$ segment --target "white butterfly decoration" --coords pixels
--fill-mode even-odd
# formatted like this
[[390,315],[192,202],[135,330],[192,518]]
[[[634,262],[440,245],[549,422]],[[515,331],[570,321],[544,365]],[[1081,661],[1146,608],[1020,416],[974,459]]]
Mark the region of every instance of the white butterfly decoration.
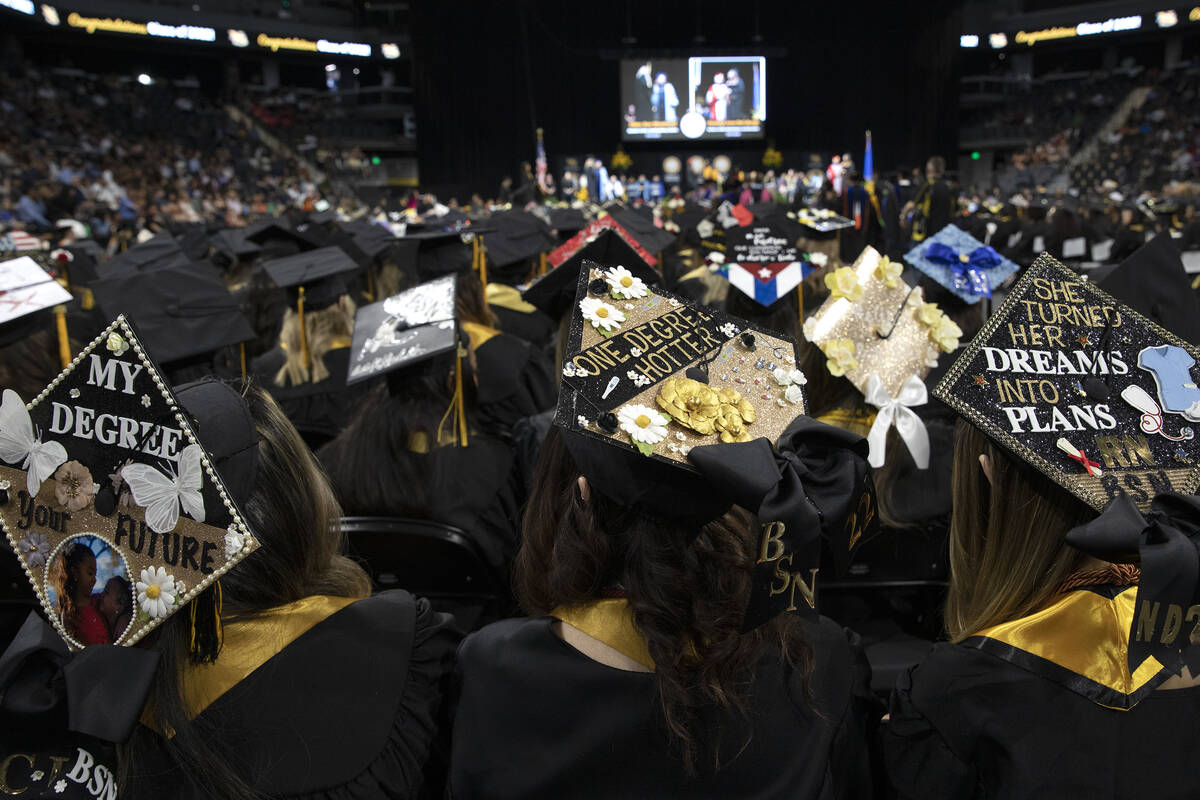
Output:
[[121,477],[127,482],[135,503],[145,508],[145,520],[152,530],[161,533],[171,532],[178,522],[181,508],[199,523],[205,520],[205,511],[202,493],[203,473],[201,463],[201,447],[191,443],[180,452],[178,475],[168,475],[151,466],[144,464],[131,464],[121,469]]
[[67,453],[63,445],[55,441],[43,442],[36,436],[28,410],[15,391],[6,389],[0,402],[0,458],[8,463],[22,462],[21,469],[27,470],[27,488],[31,497],[36,497],[42,482],[53,475],[57,468],[67,460]]

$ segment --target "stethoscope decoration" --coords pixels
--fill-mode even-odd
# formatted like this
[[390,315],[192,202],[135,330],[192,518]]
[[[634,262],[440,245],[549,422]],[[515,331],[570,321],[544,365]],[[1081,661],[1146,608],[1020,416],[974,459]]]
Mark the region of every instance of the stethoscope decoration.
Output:
[[1145,390],[1136,385],[1129,385],[1121,391],[1121,397],[1130,405],[1142,413],[1140,420],[1140,429],[1147,434],[1158,434],[1171,441],[1187,441],[1194,438],[1194,430],[1188,426],[1182,427],[1179,436],[1173,436],[1164,431],[1163,420],[1163,414],[1159,405]]

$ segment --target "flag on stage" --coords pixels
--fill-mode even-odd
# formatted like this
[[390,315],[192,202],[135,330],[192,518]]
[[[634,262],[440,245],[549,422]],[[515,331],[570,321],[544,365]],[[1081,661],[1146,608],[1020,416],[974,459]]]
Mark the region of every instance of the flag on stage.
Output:
[[543,142],[543,132],[541,128],[537,128],[536,162],[535,167],[537,183],[544,195],[549,193],[549,189],[547,180],[548,172],[548,165]]

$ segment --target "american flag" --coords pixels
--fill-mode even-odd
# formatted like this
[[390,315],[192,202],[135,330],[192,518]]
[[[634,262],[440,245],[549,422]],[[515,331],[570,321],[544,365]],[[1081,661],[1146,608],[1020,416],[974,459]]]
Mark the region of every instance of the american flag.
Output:
[[42,249],[42,241],[31,234],[21,231],[14,231],[0,237],[0,252],[13,252]]
[[549,187],[547,182],[548,170],[548,165],[544,147],[542,129],[538,128],[537,133],[536,158],[535,167],[537,184],[541,189],[543,193],[549,193]]

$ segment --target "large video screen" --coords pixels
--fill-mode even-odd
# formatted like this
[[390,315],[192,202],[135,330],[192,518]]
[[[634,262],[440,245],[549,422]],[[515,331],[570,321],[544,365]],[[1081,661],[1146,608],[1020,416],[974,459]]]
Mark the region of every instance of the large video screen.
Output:
[[701,56],[688,58],[622,60],[620,68],[623,140],[688,140],[742,138],[762,138],[766,116],[766,59],[762,57]]

